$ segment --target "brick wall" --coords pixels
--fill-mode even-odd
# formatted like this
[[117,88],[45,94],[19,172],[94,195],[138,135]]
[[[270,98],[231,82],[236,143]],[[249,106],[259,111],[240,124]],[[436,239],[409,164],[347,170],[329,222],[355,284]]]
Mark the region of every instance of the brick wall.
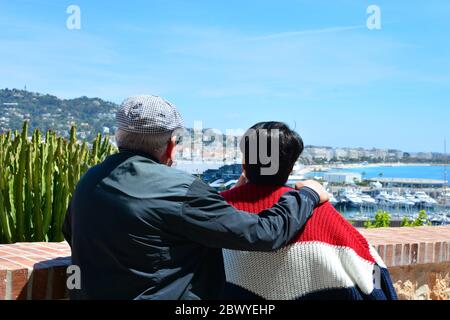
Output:
[[364,230],[360,230],[377,249],[379,253],[389,268],[395,287],[400,299],[405,300],[450,300],[450,226],[443,226],[441,227],[401,228],[391,228]]
[[[443,227],[397,228],[361,230],[361,232],[377,250],[388,266],[397,290],[401,299],[434,299],[439,300],[450,299],[450,226]],[[0,300],[53,299],[67,299],[66,280],[66,270],[70,262],[70,249],[67,243],[22,243],[11,245],[0,245]]]
[[443,226],[441,227],[400,228],[364,229],[360,229],[361,232],[378,251],[388,267],[395,267],[408,265],[427,264],[450,262],[450,256],[449,248],[450,240],[450,226]]
[[66,282],[66,269],[70,262],[70,249],[67,243],[21,243],[12,245],[0,245],[0,300],[42,300],[63,299],[67,297]]

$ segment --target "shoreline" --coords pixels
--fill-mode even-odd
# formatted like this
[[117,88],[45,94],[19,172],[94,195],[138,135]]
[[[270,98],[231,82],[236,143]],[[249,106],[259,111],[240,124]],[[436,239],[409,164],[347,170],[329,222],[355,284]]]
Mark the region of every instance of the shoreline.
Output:
[[325,172],[334,169],[349,169],[362,168],[385,167],[434,167],[432,166],[441,167],[445,167],[445,164],[421,163],[387,163],[381,162],[383,163],[371,163],[365,165],[361,163],[350,164],[330,165],[308,165],[296,170],[295,175],[303,175],[308,174],[312,172]]

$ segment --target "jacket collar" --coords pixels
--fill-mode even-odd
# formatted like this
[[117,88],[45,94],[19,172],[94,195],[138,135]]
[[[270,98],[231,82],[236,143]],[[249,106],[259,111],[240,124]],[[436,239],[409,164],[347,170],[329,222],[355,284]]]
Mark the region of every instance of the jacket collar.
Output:
[[142,156],[151,160],[159,164],[161,164],[160,161],[153,156],[147,153],[138,151],[131,150],[124,148],[119,148],[119,152],[122,153],[127,153],[129,154]]

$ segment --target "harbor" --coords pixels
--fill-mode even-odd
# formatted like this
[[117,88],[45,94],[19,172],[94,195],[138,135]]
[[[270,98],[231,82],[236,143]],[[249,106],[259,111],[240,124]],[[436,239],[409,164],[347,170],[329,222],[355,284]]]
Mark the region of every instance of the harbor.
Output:
[[[404,218],[411,220],[416,219],[421,211],[425,210],[432,225],[450,225],[450,190],[446,178],[446,166],[416,165],[401,165],[397,166],[354,164],[346,166],[309,166],[297,165],[289,178],[287,185],[293,187],[297,182],[312,178],[322,183],[330,193],[330,201],[346,219],[352,221],[356,225],[362,225],[365,221],[373,219],[379,210],[390,213],[393,224],[399,226]],[[219,191],[232,188],[237,182],[242,172],[241,164],[231,164],[215,169],[206,170],[201,176],[212,187]],[[386,168],[391,172],[387,175],[396,175],[395,169],[400,168],[397,178],[383,175]],[[441,171],[443,179],[438,179]],[[432,178],[422,178],[428,175]],[[371,170],[373,174],[366,174]],[[420,178],[413,178],[414,174]],[[404,173],[408,171],[409,177]]]
[[[327,186],[331,196],[331,201],[347,220],[357,221],[366,221],[372,219],[378,211],[388,212],[393,220],[398,222],[406,218],[410,220],[417,218],[420,212],[425,210],[431,223],[437,225],[450,224],[450,190],[448,183],[445,166],[416,165],[382,166],[370,166],[363,164],[358,166],[348,167],[323,168],[319,170],[310,171],[303,176],[320,181]],[[427,175],[434,178],[422,178]],[[401,177],[392,177],[384,175],[399,176]],[[419,178],[412,177],[417,175]],[[444,179],[435,179],[440,177]]]
[[[407,189],[403,190],[396,188],[367,189],[359,188],[347,188],[343,189],[331,188],[333,196],[331,201],[342,214],[349,220],[364,221],[372,219],[378,211],[388,212],[394,221],[400,221],[406,218],[409,220],[415,220],[423,209],[427,214],[431,223],[435,225],[450,224],[450,194],[439,190],[427,191],[413,190]],[[430,194],[435,194],[439,196],[434,198]]]

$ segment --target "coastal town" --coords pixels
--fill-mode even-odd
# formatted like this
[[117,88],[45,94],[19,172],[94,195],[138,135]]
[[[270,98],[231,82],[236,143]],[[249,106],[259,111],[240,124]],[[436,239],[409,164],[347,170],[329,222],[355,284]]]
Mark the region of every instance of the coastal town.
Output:
[[[114,135],[117,129],[114,122],[114,115],[119,105],[97,98],[82,97],[74,99],[61,99],[52,95],[27,91],[25,86],[24,90],[16,89],[0,89],[0,132],[5,132],[9,130],[20,130],[24,121],[29,121],[31,130],[38,128],[43,131],[51,130],[67,139],[71,125],[77,125],[77,138],[91,142],[100,133],[110,136],[110,140],[114,143]],[[419,151],[384,148],[376,148],[315,146],[307,144],[299,162],[306,165],[344,164],[365,162],[372,163],[398,162],[407,163],[430,163],[445,164],[448,158],[445,153],[433,152],[426,150]],[[186,126],[187,128],[183,136],[188,138],[188,142],[182,144],[178,151],[177,158],[182,161],[205,162],[215,162],[228,164],[235,163],[240,154],[239,142],[246,129],[231,129],[225,132],[215,129],[199,127],[194,123]]]

